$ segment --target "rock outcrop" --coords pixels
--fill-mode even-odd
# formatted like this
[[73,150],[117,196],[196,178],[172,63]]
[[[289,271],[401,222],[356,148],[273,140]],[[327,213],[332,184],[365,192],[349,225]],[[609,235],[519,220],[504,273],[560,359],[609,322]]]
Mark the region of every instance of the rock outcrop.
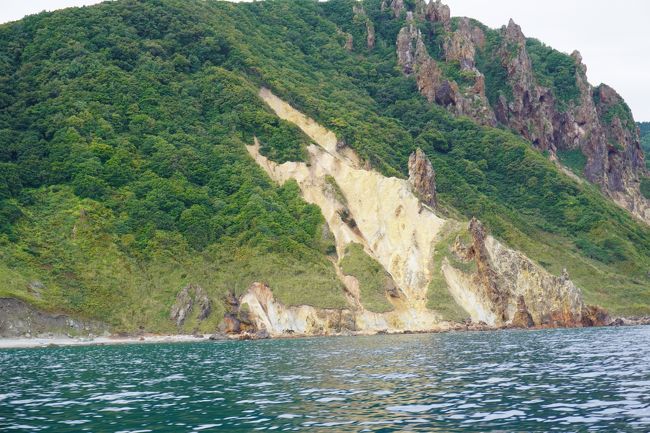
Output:
[[241,304],[248,306],[254,325],[254,329],[268,331],[270,335],[290,334],[311,335],[319,335],[338,334],[356,331],[356,320],[353,313],[347,309],[320,309],[305,305],[288,307],[275,299],[269,287],[260,283],[253,283],[241,299]]
[[517,302],[517,308],[513,317],[511,325],[517,328],[529,328],[535,325],[534,321],[527,308],[523,295],[519,295]]
[[[262,88],[260,95],[278,116],[297,125],[316,143],[308,147],[309,163],[295,162],[275,163],[259,153],[259,142],[247,147],[250,154],[272,179],[281,184],[291,179],[297,182],[305,200],[319,206],[334,237],[339,260],[344,257],[347,245],[354,242],[363,246],[364,251],[380,264],[395,283],[394,296],[386,297],[395,309],[385,313],[375,313],[365,310],[356,279],[343,274],[336,259],[332,261],[345,288],[349,307],[337,310],[321,309],[309,306],[287,306],[275,299],[271,288],[256,283],[240,298],[239,305],[248,307],[249,319],[257,328],[274,336],[288,333],[309,334],[422,331],[454,328],[458,326],[444,321],[438,312],[427,309],[427,294],[436,268],[440,269],[450,294],[476,323],[483,322],[490,326],[582,326],[584,305],[580,292],[566,276],[553,276],[520,253],[505,247],[488,234],[479,221],[471,220],[467,230],[472,241],[466,245],[459,239],[452,249],[454,255],[436,263],[434,253],[446,233],[453,233],[463,225],[457,221],[441,219],[427,204],[435,204],[435,180],[433,168],[422,151],[416,151],[410,158],[410,181],[386,177],[363,164],[350,147],[337,145],[338,141],[334,134],[300,113],[267,90]],[[229,318],[229,329],[237,329],[235,318]],[[468,264],[459,267],[454,262]]]
[[443,265],[443,271],[450,285],[450,290],[455,299],[470,313],[473,321],[485,321],[488,325],[499,326],[510,325],[520,327],[543,326],[553,326],[572,327],[606,323],[602,318],[595,320],[590,319],[599,308],[585,305],[580,291],[565,274],[558,277],[551,274],[519,252],[506,247],[487,233],[481,222],[473,218],[467,227],[472,242],[467,246],[459,239],[454,246],[455,253],[460,260],[473,265],[473,270],[469,271],[455,268],[449,263]]
[[355,22],[360,22],[364,24],[366,29],[366,44],[368,49],[373,49],[375,45],[376,39],[374,23],[370,20],[365,11],[362,4],[358,3],[353,6],[353,10],[354,18]]
[[[587,180],[600,186],[603,192],[620,205],[645,222],[650,224],[650,201],[640,193],[640,179],[647,175],[638,132],[628,108],[617,93],[604,84],[595,89],[589,84],[581,55],[576,51],[571,56],[575,64],[575,84],[579,94],[571,100],[559,100],[554,89],[540,85],[527,48],[527,40],[520,27],[512,20],[500,30],[501,44],[495,55],[503,70],[508,90],[500,93],[492,105],[486,98],[485,77],[476,66],[477,51],[485,49],[486,33],[467,18],[458,18],[454,31],[449,8],[439,1],[418,0],[408,5],[400,1],[390,2],[397,18],[406,10],[406,22],[398,34],[396,46],[398,62],[404,74],[415,78],[419,92],[430,102],[443,106],[456,115],[468,116],[481,125],[495,126],[500,123],[517,132],[540,150],[549,152],[553,160],[557,161],[556,152],[580,149],[587,159],[583,174]],[[427,49],[427,39],[418,28],[427,21],[435,25],[431,31],[438,40],[442,40],[442,59],[432,59]],[[459,67],[462,78],[454,80],[447,77],[438,63],[443,61]]]
[[536,146],[542,150],[549,150],[554,152],[556,149],[553,124],[555,100],[550,89],[537,85],[531,60],[526,49],[526,39],[519,26],[511,19],[506,27],[501,30],[503,41],[499,52],[499,56],[506,71],[508,83],[512,93],[512,97],[510,101],[501,93],[495,109],[499,122],[510,127],[532,142]]
[[[424,15],[427,20],[434,23],[440,23],[445,30],[449,31],[451,27],[451,12],[449,7],[441,2],[441,0],[437,0],[435,1],[431,1],[424,6]],[[418,1],[420,4],[425,3],[423,0]]]
[[416,194],[424,204],[432,208],[436,208],[437,204],[435,177],[435,172],[429,159],[419,147],[418,149],[410,155],[408,163],[409,175],[409,180]]
[[65,314],[55,313],[40,310],[19,299],[11,298],[0,298],[0,338],[59,336],[68,336],[107,335],[109,329],[108,325],[97,321],[75,319]]
[[448,8],[440,3],[430,3],[423,14],[415,14],[411,11],[407,12],[406,25],[398,34],[396,46],[398,61],[404,74],[415,77],[419,92],[430,102],[434,102],[445,107],[454,114],[468,116],[484,125],[496,125],[496,118],[485,94],[485,79],[482,73],[475,68],[475,42],[483,43],[484,37],[480,29],[472,28],[468,20],[461,20],[458,29],[447,36],[444,46],[447,62],[457,62],[466,79],[472,81],[472,85],[465,83],[461,86],[456,81],[445,78],[436,60],[429,55],[422,33],[417,26],[417,22],[425,17],[433,22],[440,22],[446,29],[449,25]]
[[470,22],[468,18],[459,18],[457,30],[446,35],[443,47],[446,61],[455,61],[459,62],[461,70],[474,70],[475,66],[476,44],[484,41],[485,37],[481,29],[477,28],[473,31]]
[[391,10],[394,17],[399,18],[401,14],[405,9],[405,0],[382,0],[380,7],[380,10],[383,12],[389,9]]
[[211,302],[209,298],[202,287],[194,284],[187,284],[177,295],[176,300],[171,309],[170,314],[170,318],[175,322],[178,327],[182,326],[193,310],[195,305],[198,307],[197,320],[201,321],[207,318],[211,312]]
[[507,74],[507,80],[512,93],[510,101],[502,94],[495,108],[497,119],[529,140],[538,148],[553,153],[564,150],[580,150],[587,158],[583,175],[591,182],[599,185],[606,195],[644,221],[650,224],[650,202],[640,194],[639,179],[645,172],[644,156],[640,146],[640,139],[628,108],[620,96],[608,86],[602,85],[595,89],[589,84],[581,55],[576,51],[571,55],[576,67],[575,81],[579,94],[578,99],[568,102],[564,110],[559,109],[557,101],[551,89],[540,86],[537,82],[530,57],[526,48],[526,39],[520,27],[510,20],[509,24],[501,30],[503,41],[499,54]]

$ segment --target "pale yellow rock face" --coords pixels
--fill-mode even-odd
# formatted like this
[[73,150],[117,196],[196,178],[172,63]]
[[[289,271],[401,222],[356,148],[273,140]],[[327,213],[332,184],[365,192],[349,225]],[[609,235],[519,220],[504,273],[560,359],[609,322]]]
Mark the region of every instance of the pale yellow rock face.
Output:
[[[365,252],[378,261],[391,276],[400,292],[400,297],[388,297],[395,310],[385,313],[373,313],[363,308],[358,282],[354,277],[344,276],[337,262],[333,261],[339,277],[345,286],[349,310],[327,310],[306,306],[285,306],[274,299],[270,288],[254,283],[241,300],[242,305],[247,304],[259,328],[265,329],[272,335],[279,335],[289,330],[301,334],[327,334],[352,329],[358,332],[386,331],[390,332],[436,330],[448,328],[450,324],[442,321],[439,314],[426,308],[428,286],[433,277],[435,240],[450,227],[458,227],[458,222],[441,218],[415,196],[408,181],[383,175],[364,166],[356,154],[347,147],[337,151],[337,137],[331,132],[278,98],[265,88],[258,94],[279,117],[295,124],[315,142],[308,147],[309,163],[297,162],[276,163],[261,155],[259,141],[247,147],[248,153],[279,185],[289,180],[296,180],[305,201],[319,206],[334,237],[339,259],[343,257],[348,244],[354,242],[363,245]],[[552,276],[520,254],[504,248],[489,236],[486,244],[501,273],[513,276],[506,289],[510,293],[507,310],[514,314],[517,294],[524,293],[534,317],[544,314],[545,297],[551,295],[553,305],[563,302],[567,289]],[[495,316],[493,306],[473,275],[467,275],[444,262],[441,269],[451,294],[472,319],[494,325],[502,324]],[[523,262],[527,271],[514,272]],[[569,302],[573,307],[579,303]]]
[[[336,136],[332,133],[265,90],[259,94],[280,117],[296,124],[317,144],[309,147],[310,164],[290,162],[279,165],[259,154],[259,146],[248,146],[249,153],[279,184],[293,178],[297,181],[306,200],[319,206],[337,240],[337,244],[340,254],[348,243],[354,241],[362,244],[367,252],[385,267],[412,305],[424,302],[433,264],[433,241],[446,221],[422,205],[406,180],[386,177],[376,171],[361,169],[357,156],[339,154],[336,149]],[[342,221],[338,213],[344,206],[336,197],[328,193],[326,176],[331,176],[337,183],[347,202],[347,207],[354,218],[360,233],[356,233]]]
[[442,273],[448,285],[448,288],[456,303],[462,307],[468,314],[473,322],[483,322],[489,325],[495,325],[497,321],[495,315],[491,309],[491,304],[489,300],[481,295],[481,288],[472,280],[472,275],[468,275],[450,265],[446,259],[442,265]]
[[[358,329],[393,330],[423,330],[436,328],[440,321],[438,316],[425,308],[427,287],[429,283],[433,266],[433,241],[445,222],[430,209],[420,203],[406,180],[386,177],[377,172],[361,168],[358,157],[348,148],[342,154],[336,150],[337,138],[333,133],[302,114],[267,90],[262,88],[260,95],[280,118],[296,124],[316,143],[308,148],[310,163],[290,162],[279,164],[269,160],[259,153],[259,143],[248,147],[249,153],[273,180],[281,184],[291,179],[297,181],[305,200],[319,206],[335,238],[339,257],[343,256],[346,245],[352,242],[358,243],[390,273],[398,287],[404,295],[404,299],[394,300],[395,311],[379,315],[362,309],[357,314]],[[342,220],[340,212],[346,208],[356,223],[356,231]],[[333,178],[345,198],[345,203],[333,192],[326,176]]]

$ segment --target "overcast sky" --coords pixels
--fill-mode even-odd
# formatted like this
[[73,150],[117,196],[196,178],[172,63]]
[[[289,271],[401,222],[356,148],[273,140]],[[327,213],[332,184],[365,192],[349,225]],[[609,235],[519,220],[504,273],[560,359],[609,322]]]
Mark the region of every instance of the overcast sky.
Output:
[[[512,18],[521,26],[526,36],[536,37],[552,47],[568,53],[576,49],[580,51],[588,68],[589,81],[595,85],[604,82],[615,88],[626,100],[632,109],[636,120],[650,121],[650,49],[650,0],[622,0],[615,2],[608,0],[555,0],[533,1],[511,0],[443,0],[449,5],[454,16],[468,16],[479,20],[491,27],[498,28]],[[4,1],[0,10],[0,23],[19,19],[25,15],[64,7],[98,3],[96,0],[27,0]]]

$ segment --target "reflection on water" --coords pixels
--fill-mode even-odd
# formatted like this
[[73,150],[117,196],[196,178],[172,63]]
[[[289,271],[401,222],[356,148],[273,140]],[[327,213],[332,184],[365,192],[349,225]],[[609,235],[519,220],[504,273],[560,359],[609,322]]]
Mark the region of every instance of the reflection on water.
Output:
[[54,431],[58,432],[239,431],[267,430],[288,431],[538,431],[650,431],[650,327],[532,331],[515,331],[231,342],[5,350],[0,351],[0,431]]

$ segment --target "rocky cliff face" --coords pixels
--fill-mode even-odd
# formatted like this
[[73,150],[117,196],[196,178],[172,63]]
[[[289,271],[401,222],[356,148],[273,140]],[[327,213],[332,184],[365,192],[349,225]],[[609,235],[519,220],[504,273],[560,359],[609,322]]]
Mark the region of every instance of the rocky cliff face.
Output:
[[480,221],[474,219],[467,225],[471,240],[467,245],[458,238],[453,248],[457,258],[467,263],[473,263],[472,271],[463,271],[446,264],[443,269],[448,280],[453,282],[451,290],[458,302],[471,313],[473,320],[480,320],[492,325],[502,326],[508,324],[515,326],[580,326],[583,322],[583,315],[588,315],[580,291],[570,280],[568,275],[553,276],[519,252],[507,248],[487,233]]
[[[302,114],[267,90],[262,88],[260,95],[278,116],[297,125],[316,143],[308,147],[310,163],[296,162],[274,163],[259,153],[259,143],[247,147],[249,153],[275,182],[283,183],[291,179],[297,182],[305,200],[320,207],[336,243],[337,256],[333,263],[344,286],[349,307],[342,310],[328,310],[305,306],[285,306],[275,299],[271,288],[257,282],[234,304],[247,309],[247,320],[256,331],[274,335],[293,334],[331,334],[349,332],[392,332],[448,329],[459,325],[446,322],[438,312],[427,309],[427,293],[436,267],[440,266],[450,294],[474,322],[484,322],[492,326],[582,326],[585,308],[580,292],[566,276],[553,276],[518,252],[508,249],[486,233],[479,221],[473,219],[468,228],[472,241],[466,245],[459,239],[452,250],[454,256],[445,258],[443,263],[436,263],[434,255],[444,237],[464,224],[435,214],[435,172],[430,162],[421,150],[414,152],[409,161],[410,177],[408,181],[384,176],[366,166],[349,147],[339,145],[335,135]],[[379,263],[393,280],[395,287],[384,295],[394,309],[384,314],[366,310],[356,279],[341,272],[340,264],[350,243],[361,244],[366,253]],[[460,263],[471,263],[475,270],[469,273]],[[237,315],[229,311],[227,319],[242,321]],[[336,191],[332,191],[332,182],[336,182]]]
[[508,25],[502,29],[503,41],[499,50],[499,56],[507,74],[507,80],[512,92],[511,102],[501,93],[496,107],[497,119],[503,124],[509,126],[529,140],[540,149],[555,151],[553,121],[555,101],[550,89],[545,88],[536,84],[532,63],[526,49],[526,40],[519,26],[511,19]]
[[110,328],[107,324],[96,321],[75,319],[67,315],[47,312],[30,305],[21,300],[13,298],[0,298],[0,338],[28,337],[69,336],[107,335]]
[[415,15],[412,11],[407,12],[406,26],[400,30],[397,42],[397,51],[398,61],[406,75],[414,74],[420,91],[428,100],[444,106],[456,115],[466,115],[483,124],[495,125],[495,117],[485,95],[485,85],[484,76],[474,66],[475,44],[482,44],[485,38],[480,29],[471,27],[468,20],[463,20],[456,31],[447,35],[444,44],[446,62],[458,62],[463,73],[473,84],[460,86],[457,81],[444,78],[436,60],[429,55],[422,33],[417,27],[417,21],[425,19],[433,23],[439,23],[446,32],[451,28],[449,8],[439,2],[432,2],[425,6],[423,2],[419,2]]
[[[580,150],[587,159],[583,174],[587,180],[600,186],[603,192],[640,219],[650,224],[650,202],[641,195],[639,187],[641,176],[647,175],[639,135],[629,110],[620,96],[608,86],[602,85],[596,89],[589,84],[582,58],[576,50],[571,56],[575,64],[575,85],[578,90],[577,98],[560,103],[552,88],[540,85],[527,48],[527,40],[520,27],[512,20],[500,30],[500,44],[494,57],[503,69],[508,90],[507,95],[502,92],[491,106],[486,96],[485,77],[476,66],[476,53],[485,49],[485,32],[466,18],[458,18],[453,29],[449,8],[440,2],[418,0],[409,10],[403,2],[395,1],[390,4],[398,18],[406,13],[405,26],[400,30],[396,45],[398,62],[405,74],[414,76],[421,94],[429,101],[443,106],[456,115],[465,115],[484,125],[495,126],[498,122],[519,133],[539,149],[550,153],[555,160],[557,151]],[[446,62],[459,67],[465,82],[460,83],[444,75],[438,62]],[[427,40],[433,37],[443,40],[443,59],[433,59],[427,51]],[[427,22],[434,24],[432,32],[442,33],[424,38],[417,24]]]
[[421,149],[418,148],[415,152],[410,155],[408,163],[409,175],[409,181],[413,187],[416,194],[422,202],[432,208],[435,208],[437,204],[435,178],[435,172],[430,161]]
[[[460,86],[457,82],[444,77],[436,60],[429,55],[422,33],[417,27],[417,20],[423,17],[407,11],[406,26],[399,31],[396,44],[398,63],[406,75],[413,75],[416,79],[419,91],[430,102],[434,102],[445,107],[455,115],[466,115],[485,125],[495,125],[496,119],[485,95],[484,77],[474,66],[474,50],[472,40],[480,40],[480,34],[471,31],[468,21],[463,25],[447,39],[445,45],[448,61],[457,62],[461,65],[461,70],[467,78],[472,80],[473,84]],[[447,28],[450,24],[449,17],[444,8],[440,9],[438,3],[431,3],[435,6],[432,11],[427,7],[425,17],[429,17],[434,22],[441,22],[442,26]]]

